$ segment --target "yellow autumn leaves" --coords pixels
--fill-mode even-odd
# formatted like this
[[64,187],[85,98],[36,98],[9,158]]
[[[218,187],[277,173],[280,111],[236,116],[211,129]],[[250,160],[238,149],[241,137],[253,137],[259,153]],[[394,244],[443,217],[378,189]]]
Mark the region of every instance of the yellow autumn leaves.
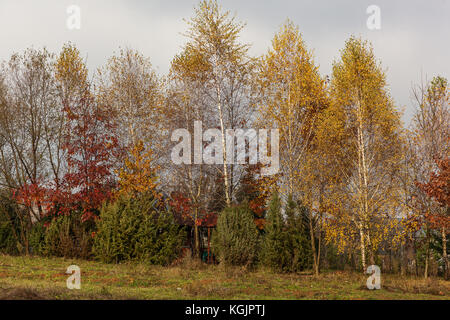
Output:
[[286,196],[290,194],[312,209],[311,219],[315,220],[316,232],[325,232],[327,241],[336,243],[340,251],[354,250],[356,244],[361,252],[364,267],[367,259],[371,259],[381,242],[395,235],[402,216],[399,207],[401,193],[396,175],[401,163],[400,142],[401,126],[399,113],[393,104],[386,86],[385,75],[369,44],[352,36],[346,43],[339,60],[333,64],[333,71],[330,86],[320,75],[311,55],[307,50],[298,29],[288,20],[272,41],[272,47],[262,59],[259,76],[259,83],[261,99],[257,102],[261,125],[280,129],[280,160],[282,173],[278,181],[278,189]]
[[118,172],[119,184],[118,195],[126,194],[131,195],[142,194],[150,191],[152,192],[156,189],[157,183],[157,178],[156,173],[157,169],[152,162],[153,159],[151,150],[145,150],[143,142],[139,141],[131,150],[124,162],[123,168],[120,168]]

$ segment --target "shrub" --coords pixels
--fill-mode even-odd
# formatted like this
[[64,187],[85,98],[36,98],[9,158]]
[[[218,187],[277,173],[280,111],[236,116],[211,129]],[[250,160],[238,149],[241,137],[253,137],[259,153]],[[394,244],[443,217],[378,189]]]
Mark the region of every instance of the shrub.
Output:
[[95,236],[94,246],[93,250],[96,257],[101,261],[109,263],[117,263],[123,261],[131,260],[161,265],[168,265],[180,254],[183,241],[185,237],[185,231],[176,223],[172,214],[164,208],[156,206],[156,201],[151,194],[144,194],[136,197],[124,195],[114,202],[103,205],[97,224],[98,230]]
[[257,262],[259,243],[259,232],[254,222],[254,216],[246,202],[242,205],[226,209],[218,216],[217,227],[213,235],[213,245],[215,253],[221,263],[227,266],[252,266]]
[[92,232],[94,229],[94,224],[90,221],[82,221],[82,212],[72,212],[72,214],[53,217],[45,231],[42,245],[39,244],[42,238],[39,225],[35,227],[34,240],[34,249],[40,254],[47,256],[53,256],[71,258],[77,258],[88,259],[92,257],[92,253],[91,253],[93,241],[92,236]]
[[41,221],[42,222],[35,223],[31,230],[29,238],[31,253],[37,255],[44,255],[46,229],[43,222]]
[[0,193],[0,252],[2,253],[14,255],[24,253],[25,243],[28,239],[28,223],[23,223],[23,227],[21,228],[20,218],[24,215],[23,209],[18,206],[9,193],[2,191]]
[[14,227],[8,217],[4,214],[3,210],[0,210],[0,252],[7,254],[18,254],[17,240],[14,235],[13,228]]

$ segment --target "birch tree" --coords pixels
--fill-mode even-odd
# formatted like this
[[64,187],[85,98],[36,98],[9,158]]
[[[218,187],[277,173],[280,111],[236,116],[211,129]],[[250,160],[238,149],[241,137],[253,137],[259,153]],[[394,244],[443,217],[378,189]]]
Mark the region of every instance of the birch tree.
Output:
[[396,173],[400,164],[400,114],[395,108],[387,88],[386,77],[379,62],[375,58],[372,47],[366,42],[351,36],[341,53],[341,59],[333,64],[333,71],[331,83],[332,106],[327,110],[331,130],[334,126],[340,130],[327,132],[331,142],[336,138],[345,139],[341,142],[345,156],[336,160],[338,170],[344,179],[339,188],[336,188],[336,200],[334,216],[327,225],[328,236],[334,238],[342,245],[350,243],[359,238],[362,268],[366,271],[367,261],[374,262],[374,255],[383,238],[387,237],[391,229],[396,227],[399,216],[398,204],[401,191],[397,182]]
[[[214,127],[214,113],[209,106],[201,88],[203,82],[195,80],[201,78],[204,68],[203,62],[187,52],[183,52],[175,57],[172,62],[165,96],[166,96],[164,125],[172,130],[180,129],[187,132],[191,138],[198,134],[194,125],[195,121],[200,121],[203,126]],[[182,150],[187,153],[186,157],[187,163],[177,164],[172,163],[170,151],[165,156],[166,162],[163,168],[166,172],[166,185],[176,193],[181,193],[181,195],[189,200],[189,205],[187,209],[189,218],[193,223],[194,243],[194,256],[199,258],[200,243],[198,226],[200,221],[208,211],[208,205],[212,199],[217,198],[215,191],[215,177],[217,173],[211,165],[204,164],[201,153],[199,159],[191,155],[192,146],[201,150],[204,146],[203,141],[198,147],[190,138],[185,142],[188,150]],[[167,132],[167,139],[171,139],[172,132]],[[202,135],[200,131],[200,138],[202,141]]]
[[18,211],[21,228],[21,242],[25,247],[25,252],[28,253],[28,240],[27,233],[35,221],[39,221],[45,213],[44,203],[40,197],[45,187],[53,183],[58,184],[62,176],[64,167],[62,142],[64,118],[61,113],[61,106],[55,79],[55,56],[44,48],[39,50],[35,49],[28,49],[21,53],[16,53],[12,55],[8,62],[2,65],[0,80],[0,184],[8,189],[9,193],[15,195],[18,202],[27,209]]
[[[312,158],[313,146],[312,142],[318,122],[319,115],[326,107],[328,103],[325,80],[320,75],[317,67],[314,63],[312,55],[307,49],[298,28],[289,19],[272,40],[272,47],[262,59],[258,80],[260,99],[256,105],[260,116],[259,125],[263,127],[277,128],[280,132],[280,165],[279,184],[284,200],[289,196],[293,197],[295,201],[301,201],[302,205],[312,208],[313,202],[312,184],[315,180],[311,179],[311,168],[307,160]],[[316,251],[315,228],[321,215],[312,210],[308,210],[309,216],[311,244],[315,271],[318,275],[320,249]]]
[[129,48],[125,49],[121,48],[118,54],[111,57],[105,66],[97,71],[97,95],[102,104],[106,107],[111,114],[117,128],[120,142],[124,147],[132,149],[138,145],[140,140],[144,141],[144,146],[155,150],[160,141],[158,138],[160,130],[159,112],[162,104],[161,87],[161,82],[153,68],[150,60],[135,50]]
[[[53,66],[55,62],[54,56],[45,49],[40,50],[28,49],[22,54],[13,54],[3,69],[5,83],[0,113],[0,135],[2,140],[1,159],[2,184],[12,190],[19,190],[31,186],[36,190],[42,187],[47,183],[60,178],[61,160],[61,125],[63,120],[61,116],[56,91],[55,78]],[[29,209],[32,218],[39,221],[42,214],[42,206],[38,203],[34,203]]]
[[292,22],[288,20],[274,38],[272,42],[272,47],[262,59],[259,76],[260,94],[261,98],[257,104],[260,117],[260,125],[280,129],[280,166],[282,173],[282,192],[285,196],[291,194],[296,201],[302,196],[298,187],[301,182],[301,174],[306,154],[310,149],[318,114],[326,107],[326,100],[325,81],[321,77],[314,63],[311,52],[307,50],[298,28],[294,26]]
[[221,142],[223,164],[220,172],[223,176],[224,193],[226,205],[230,207],[238,179],[233,178],[235,169],[231,160],[232,156],[226,146],[226,129],[244,128],[251,120],[251,103],[252,99],[250,83],[252,79],[255,61],[248,56],[249,45],[239,43],[239,37],[244,25],[231,16],[229,11],[224,11],[216,1],[202,1],[196,9],[194,17],[188,21],[189,28],[186,34],[189,40],[183,49],[183,55],[190,57],[191,61],[197,61],[196,65],[201,65],[201,72],[193,72],[189,74],[190,80],[201,84],[196,88],[200,90],[207,108],[215,109],[214,117],[221,134]]

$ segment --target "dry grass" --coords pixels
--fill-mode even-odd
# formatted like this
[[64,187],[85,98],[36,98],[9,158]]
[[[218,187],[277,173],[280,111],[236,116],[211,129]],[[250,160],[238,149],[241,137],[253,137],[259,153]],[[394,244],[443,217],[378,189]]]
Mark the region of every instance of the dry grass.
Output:
[[449,285],[444,282],[437,279],[438,278],[420,279],[409,278],[408,280],[403,279],[390,278],[384,286],[385,289],[389,291],[406,293],[419,294],[425,294],[439,296],[449,295]]
[[[131,263],[115,265],[79,260],[73,260],[57,258],[51,259],[36,257],[14,257],[0,255],[0,299],[178,299],[444,299],[448,300],[450,296],[450,282],[435,278],[427,280],[410,277],[401,277],[396,275],[382,274],[382,290],[368,290],[365,286],[367,275],[345,271],[324,272],[317,278],[309,272],[298,274],[275,274],[267,270],[248,270],[244,268],[228,268],[203,264],[188,258],[182,259],[175,265],[169,267],[151,266]],[[81,290],[70,290],[66,288],[66,269],[71,263],[81,267]]]

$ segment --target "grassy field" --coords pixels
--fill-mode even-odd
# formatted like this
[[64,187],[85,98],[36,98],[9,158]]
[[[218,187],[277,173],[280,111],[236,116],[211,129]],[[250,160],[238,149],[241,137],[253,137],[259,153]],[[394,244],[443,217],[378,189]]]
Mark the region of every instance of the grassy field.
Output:
[[[52,259],[36,257],[16,257],[0,255],[0,299],[446,299],[450,299],[450,282],[439,279],[424,280],[416,278],[403,278],[397,275],[382,274],[382,289],[370,291],[365,286],[367,276],[349,272],[324,272],[318,279],[309,274],[276,274],[266,271],[248,272],[239,268],[225,269],[218,266],[199,265],[187,260],[178,266],[168,267],[149,266],[137,264],[124,264],[114,265],[95,262],[56,258]],[[68,276],[65,272],[68,266],[74,264],[81,268],[81,290],[70,290],[65,286]]]

